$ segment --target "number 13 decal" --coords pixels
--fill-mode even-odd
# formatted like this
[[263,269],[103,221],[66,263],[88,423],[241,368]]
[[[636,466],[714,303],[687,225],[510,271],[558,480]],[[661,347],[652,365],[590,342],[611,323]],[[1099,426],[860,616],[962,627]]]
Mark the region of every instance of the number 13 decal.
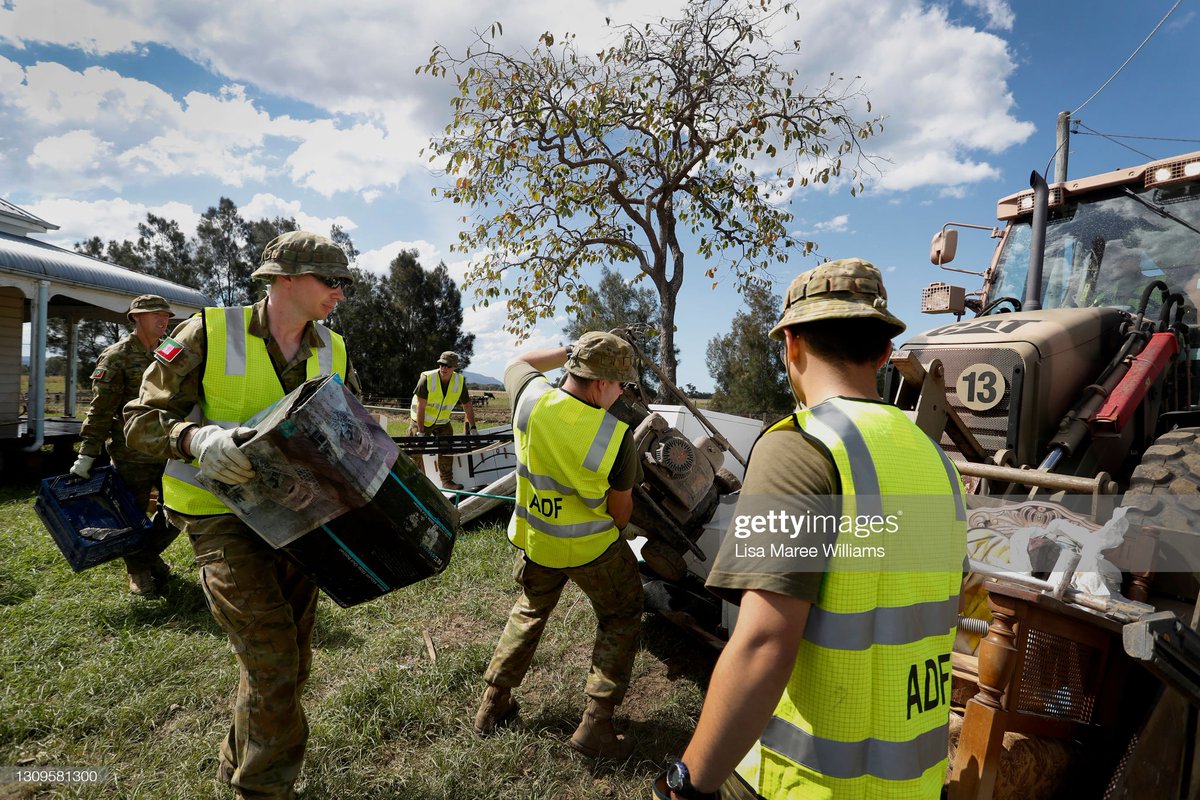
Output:
[[987,411],[997,406],[1003,398],[1006,387],[1005,377],[997,368],[989,364],[980,362],[966,367],[959,375],[956,386],[958,397],[963,406],[974,411]]

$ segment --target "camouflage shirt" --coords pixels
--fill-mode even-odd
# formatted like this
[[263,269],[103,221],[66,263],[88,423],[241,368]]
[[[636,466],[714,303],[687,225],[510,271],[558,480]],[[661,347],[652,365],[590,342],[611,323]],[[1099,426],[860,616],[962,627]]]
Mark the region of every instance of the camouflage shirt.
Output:
[[116,460],[139,462],[160,462],[164,460],[130,448],[125,441],[122,411],[126,403],[138,397],[143,374],[148,366],[154,361],[152,350],[147,350],[135,335],[129,334],[103,351],[91,376],[93,399],[80,431],[82,441],[79,450],[81,454],[94,457],[101,455],[107,442],[109,455]]
[[[207,345],[202,316],[197,315],[182,323],[170,336],[183,349],[169,362],[156,358],[145,374],[140,394],[127,408],[125,434],[131,445],[164,458],[187,460],[187,456],[180,450],[180,438],[193,423],[185,418],[200,401]],[[270,335],[267,318],[267,299],[254,304],[248,333],[264,340],[273,366],[285,392],[290,392],[307,380],[307,360],[316,348],[325,346],[311,321],[302,337],[299,349],[290,361],[285,358],[277,342]],[[345,385],[358,397],[361,392],[356,372],[348,361]]]

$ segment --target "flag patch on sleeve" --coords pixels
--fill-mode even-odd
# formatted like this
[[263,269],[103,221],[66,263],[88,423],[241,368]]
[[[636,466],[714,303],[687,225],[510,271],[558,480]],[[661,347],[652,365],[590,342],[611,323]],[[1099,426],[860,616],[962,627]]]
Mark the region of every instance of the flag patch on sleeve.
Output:
[[97,367],[91,375],[90,378],[92,380],[101,380],[105,377],[106,373],[106,369],[101,367]]
[[162,342],[154,352],[155,357],[161,361],[168,364],[172,363],[184,350],[184,346],[168,336]]

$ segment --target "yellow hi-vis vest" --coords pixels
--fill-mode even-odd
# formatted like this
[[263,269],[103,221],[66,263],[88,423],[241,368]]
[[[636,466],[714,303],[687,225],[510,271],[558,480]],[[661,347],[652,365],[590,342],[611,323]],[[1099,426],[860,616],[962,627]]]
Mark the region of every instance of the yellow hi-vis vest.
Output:
[[[205,309],[206,354],[200,402],[186,418],[200,425],[215,424],[227,429],[237,427],[255,414],[269,407],[285,396],[284,389],[275,371],[263,339],[248,332],[253,310],[252,306]],[[163,502],[168,508],[186,514],[205,515],[230,513],[230,508],[196,482],[197,469],[193,462],[169,460],[163,478]],[[345,380],[347,365],[345,344],[341,336],[318,323],[313,325],[326,346],[315,349],[306,362],[306,375],[310,379],[335,373]]]
[[597,559],[620,535],[607,509],[608,478],[628,426],[601,408],[593,407],[552,386],[544,377],[536,377],[524,386],[514,411],[514,439],[517,453],[515,510],[508,529],[509,540],[537,564],[554,568],[578,567]]
[[[422,380],[426,382],[427,390],[424,425],[429,426],[449,421],[453,409],[458,402],[464,386],[464,376],[457,372],[453,372],[444,396],[438,369],[422,372]],[[415,421],[418,417],[418,397],[414,393],[410,409],[410,418]]]
[[[798,412],[767,429],[796,428],[831,454],[842,487],[837,545],[860,546],[864,541],[915,554],[903,569],[890,569],[886,555],[875,561],[835,550],[826,567],[817,603],[812,606],[787,687],[761,736],[736,771],[765,799],[937,800],[946,772],[951,656],[955,632],[962,560],[965,556],[966,516],[959,474],[940,448],[895,407],[876,402],[836,398]],[[848,522],[876,516],[890,520],[867,539]]]

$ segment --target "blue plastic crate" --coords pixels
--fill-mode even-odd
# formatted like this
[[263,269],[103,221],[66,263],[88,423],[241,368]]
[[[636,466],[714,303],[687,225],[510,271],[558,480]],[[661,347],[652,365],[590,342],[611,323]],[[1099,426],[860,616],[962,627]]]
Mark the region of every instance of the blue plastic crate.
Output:
[[73,569],[77,572],[142,549],[151,533],[151,523],[143,509],[138,508],[133,495],[111,465],[94,469],[90,478],[80,479],[70,474],[43,479],[34,508],[36,512]]

